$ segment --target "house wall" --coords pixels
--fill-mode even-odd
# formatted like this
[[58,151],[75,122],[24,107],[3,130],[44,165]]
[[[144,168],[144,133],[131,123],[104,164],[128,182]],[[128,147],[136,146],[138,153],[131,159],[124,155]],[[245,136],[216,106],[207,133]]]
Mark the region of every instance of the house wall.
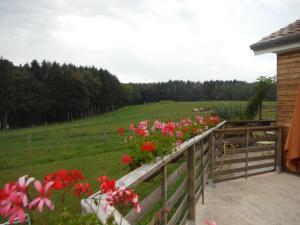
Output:
[[281,54],[277,54],[277,86],[278,84],[277,91],[277,117],[276,115],[277,124],[283,126],[283,145],[285,143],[293,112],[297,95],[297,90],[300,83],[300,50],[295,51]]

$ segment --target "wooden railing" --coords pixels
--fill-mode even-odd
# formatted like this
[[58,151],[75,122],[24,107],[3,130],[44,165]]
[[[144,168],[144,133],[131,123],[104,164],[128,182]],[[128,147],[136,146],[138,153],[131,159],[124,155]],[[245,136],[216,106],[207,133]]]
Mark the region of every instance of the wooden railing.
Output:
[[281,170],[281,128],[277,126],[261,126],[259,127],[240,127],[219,129],[214,131],[214,154],[217,156],[213,158],[212,166],[213,164],[213,181],[216,182],[251,176],[276,170],[280,172]]
[[227,121],[225,126],[226,128],[233,127],[252,127],[267,126],[271,126],[275,125],[276,121],[274,120],[242,120],[240,121]]
[[[212,185],[216,182],[250,176],[264,172],[274,171],[275,169],[280,170],[281,163],[281,128],[274,126],[252,127],[242,127],[226,128],[226,122],[224,121],[215,127],[210,129],[199,135],[194,137],[183,143],[171,154],[166,156],[155,163],[144,165],[119,179],[116,184],[120,187],[126,187],[147,190],[151,187],[151,191],[148,191],[142,198],[140,203],[142,210],[139,214],[132,210],[130,211],[122,218],[119,212],[110,206],[105,211],[100,208],[106,205],[105,200],[100,200],[98,192],[88,198],[81,201],[83,213],[95,213],[101,222],[104,224],[108,216],[112,214],[117,224],[128,225],[135,225],[142,221],[145,224],[154,224],[154,220],[160,224],[166,225],[185,224],[195,224],[196,214],[196,203],[201,199],[204,204],[204,189],[207,182]],[[154,212],[159,212],[160,218],[154,216]]]
[[[188,221],[195,222],[196,212],[195,204],[202,197],[202,202],[204,202],[204,187],[212,173],[209,169],[210,155],[213,145],[213,131],[224,126],[225,121],[215,127],[210,129],[199,135],[194,137],[183,143],[171,154],[166,156],[155,163],[144,165],[119,179],[116,184],[120,187],[127,187],[131,188],[136,187],[145,182],[154,181],[159,179],[158,186],[154,186],[154,190],[147,194],[140,202],[142,210],[139,214],[133,210],[129,211],[122,220],[122,225],[136,224],[145,219],[150,214],[150,222],[154,220],[154,216],[153,209],[161,213],[160,223],[166,225],[184,224]],[[121,219],[120,215],[113,207],[108,207],[105,211],[101,210],[101,206],[106,204],[104,200],[98,201],[94,200],[101,193],[97,193],[81,201],[83,213],[96,213],[101,222],[105,223],[107,216],[113,213],[116,222],[120,225]]]

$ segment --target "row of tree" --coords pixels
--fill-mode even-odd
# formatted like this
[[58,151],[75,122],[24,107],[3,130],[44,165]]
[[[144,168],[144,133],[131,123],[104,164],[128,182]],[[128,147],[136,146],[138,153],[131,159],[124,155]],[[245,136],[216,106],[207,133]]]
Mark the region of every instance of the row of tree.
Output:
[[[104,69],[98,69],[94,67],[87,67],[77,66],[70,64],[60,64],[56,62],[38,61],[34,60],[29,64],[16,66],[8,60],[0,58],[0,128],[4,129],[8,127],[21,127],[30,125],[76,119],[107,112],[126,105],[139,104],[150,102],[156,102],[162,100],[188,101],[203,100],[248,100],[251,96],[253,88],[253,84],[235,80],[231,81],[207,81],[203,82],[181,81],[173,81],[154,83],[136,83],[122,84],[115,75]],[[267,99],[272,100],[276,99],[275,86],[267,92]]]

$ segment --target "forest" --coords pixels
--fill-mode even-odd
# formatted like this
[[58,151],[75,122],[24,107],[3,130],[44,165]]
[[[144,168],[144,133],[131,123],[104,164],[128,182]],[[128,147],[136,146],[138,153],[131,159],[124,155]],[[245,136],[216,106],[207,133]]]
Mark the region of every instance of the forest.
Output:
[[[7,59],[0,58],[0,129],[15,128],[62,121],[78,119],[111,111],[127,105],[142,104],[164,100],[185,101],[226,100],[248,100],[253,94],[255,83],[248,83],[244,81],[232,80],[220,81],[222,80],[213,80],[201,82],[176,80],[170,80],[166,82],[142,83],[122,83],[118,80],[117,76],[104,69],[94,67],[78,66],[71,64],[60,64],[56,62],[42,61],[33,60],[30,64],[19,65],[17,66]],[[276,100],[276,82],[268,92],[265,100]],[[198,78],[201,79],[201,73]]]

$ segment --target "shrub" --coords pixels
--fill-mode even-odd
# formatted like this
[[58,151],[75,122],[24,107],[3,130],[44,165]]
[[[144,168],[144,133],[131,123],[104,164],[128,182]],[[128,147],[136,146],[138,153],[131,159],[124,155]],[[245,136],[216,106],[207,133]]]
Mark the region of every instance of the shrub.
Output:
[[213,106],[213,110],[215,113],[216,114],[222,118],[228,120],[240,120],[245,119],[245,109],[241,104],[237,103],[233,104],[220,104]]

